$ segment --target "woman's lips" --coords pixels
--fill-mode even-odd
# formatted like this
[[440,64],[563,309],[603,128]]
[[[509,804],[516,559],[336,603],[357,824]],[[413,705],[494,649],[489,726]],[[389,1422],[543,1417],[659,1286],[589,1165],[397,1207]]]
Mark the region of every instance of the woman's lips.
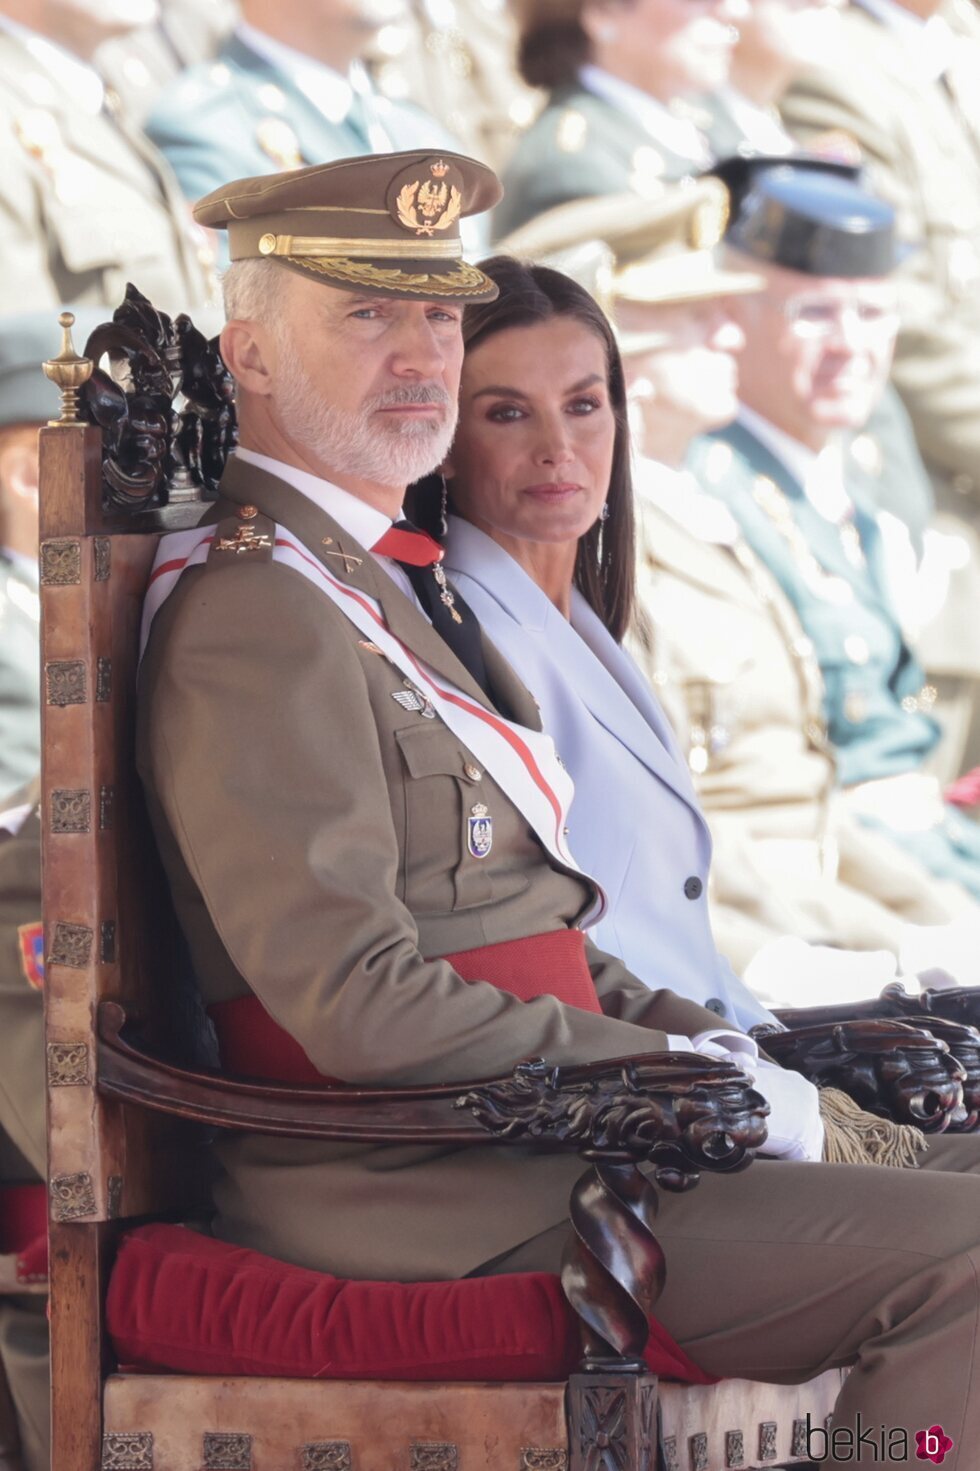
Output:
[[567,482],[547,483],[525,487],[521,493],[545,503],[556,504],[561,503],[571,498],[583,489],[579,484]]

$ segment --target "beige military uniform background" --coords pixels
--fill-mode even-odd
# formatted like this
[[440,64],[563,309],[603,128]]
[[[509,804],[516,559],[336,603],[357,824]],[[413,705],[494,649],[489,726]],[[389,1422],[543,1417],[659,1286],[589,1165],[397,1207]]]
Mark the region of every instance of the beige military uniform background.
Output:
[[59,80],[38,64],[15,36],[0,32],[0,256],[0,313],[80,303],[115,307],[122,299],[127,281],[132,281],[156,306],[173,314],[203,306],[213,289],[210,248],[202,231],[193,222],[167,165],[118,112],[90,113],[69,98]]
[[[820,673],[793,609],[771,576],[742,540],[711,540],[726,530],[691,506],[687,515],[673,502],[670,508],[641,463],[638,475],[638,606],[650,625],[630,640],[631,651],[649,676],[686,750],[714,842],[710,887],[712,926],[718,946],[740,973],[763,944],[784,935],[855,949],[885,948],[897,952],[903,922],[940,923],[966,906],[959,891],[931,880],[918,865],[855,824],[835,807],[833,762],[825,746]],[[710,500],[703,509],[721,511],[725,508]]]
[[517,27],[507,0],[442,0],[437,9],[423,0],[407,0],[404,10],[378,32],[368,58],[378,91],[395,102],[414,102],[442,123],[464,151],[499,170],[510,154],[522,129],[531,123],[541,99],[518,76],[515,61]]
[[844,11],[845,40],[836,70],[805,73],[793,85],[780,105],[787,125],[801,137],[838,129],[856,139],[876,187],[898,209],[900,235],[918,247],[904,266],[903,326],[893,376],[911,414],[920,446],[932,469],[949,478],[960,477],[960,489],[980,494],[980,117],[976,95],[980,71],[954,64],[944,82],[924,80],[910,51],[892,31],[854,4]]
[[[573,925],[590,903],[590,885],[549,861],[519,812],[442,722],[402,708],[403,678],[313,584],[261,552],[238,556],[213,549],[207,567],[188,571],[157,615],[142,668],[136,752],[176,905],[207,1003],[254,992],[324,1074],[378,1086],[486,1077],[508,1072],[521,1058],[540,1054],[556,1064],[662,1050],[666,1031],[689,1036],[718,1024],[714,1014],[664,992],[651,992],[609,957],[590,949],[590,965],[605,1016],[567,1007],[548,995],[523,1003],[486,983],[465,984],[446,963],[427,959]],[[242,1137],[216,1146],[223,1172],[216,1189],[218,1234],[286,1259],[352,1276],[411,1279],[458,1277],[553,1223],[563,1212],[581,1161],[489,1146],[466,1150],[346,1146]],[[486,698],[418,609],[330,517],[278,479],[233,459],[221,487],[233,503],[248,502],[291,531],[334,576],[380,600],[390,627],[421,659],[485,707]],[[497,652],[485,645],[490,677],[522,722],[537,727],[537,708]],[[489,856],[478,860],[467,849],[468,815],[476,802],[488,807],[494,836]],[[261,518],[249,522],[261,535],[271,524]]]
[[[40,823],[35,809],[14,837],[0,827],[0,1184],[21,1184],[46,1177],[45,1098],[42,994],[30,985],[22,968],[18,927],[40,921]],[[46,1298],[34,1296],[0,1296],[0,1446],[3,1442],[2,1404],[4,1379],[14,1408],[23,1471],[47,1471],[49,1460]],[[10,799],[12,806],[40,797],[37,783]]]

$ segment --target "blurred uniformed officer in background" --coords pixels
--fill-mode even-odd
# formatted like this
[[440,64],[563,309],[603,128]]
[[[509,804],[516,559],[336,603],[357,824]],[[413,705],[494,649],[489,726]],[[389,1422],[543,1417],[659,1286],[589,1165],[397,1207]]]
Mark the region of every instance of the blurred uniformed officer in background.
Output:
[[[709,887],[711,926],[719,949],[770,1006],[877,993],[898,964],[906,971],[940,966],[972,982],[978,910],[958,885],[941,883],[917,861],[846,813],[836,794],[835,760],[827,741],[820,668],[792,604],[742,536],[737,521],[684,462],[694,437],[729,422],[737,412],[737,364],[745,341],[729,297],[761,287],[761,276],[720,269],[711,252],[724,227],[728,194],[718,180],[704,179],[694,186],[670,186],[657,202],[621,195],[569,203],[542,216],[502,243],[512,253],[575,272],[615,319],[631,396],[638,549],[637,600],[640,615],[629,646],[674,725],[713,836]],[[714,445],[697,469],[706,479],[723,472],[733,457],[726,445]],[[600,238],[613,246],[613,269],[589,243]]]
[[158,0],[157,14],[144,25],[99,47],[94,63],[106,81],[119,95],[127,116],[141,123],[161,91],[189,66],[211,58],[233,26],[238,7],[233,0]]
[[938,783],[925,769],[941,737],[931,710],[936,697],[902,634],[890,584],[886,531],[854,459],[844,453],[845,436],[861,430],[886,382],[898,317],[893,273],[898,257],[894,210],[859,184],[846,166],[805,160],[759,159],[720,167],[720,172],[743,182],[727,238],[730,260],[764,276],[766,291],[739,301],[736,316],[747,338],[739,369],[741,407],[737,422],[714,437],[731,455],[712,487],[732,511],[746,537],[793,602],[824,674],[827,726],[850,807],[862,820],[890,836],[937,875],[980,895],[980,829],[943,803]]
[[169,160],[187,197],[193,200],[214,190],[229,178],[275,172],[351,156],[420,147],[451,148],[455,145],[446,130],[418,107],[389,100],[375,92],[361,60],[378,29],[379,7],[367,0],[241,0],[241,21],[211,62],[190,69],[160,96],[147,122],[147,133]]
[[980,78],[973,47],[938,14],[939,0],[856,0],[842,15],[844,38],[833,66],[801,73],[782,102],[787,125],[805,140],[831,129],[847,135],[856,144],[876,190],[897,209],[900,238],[914,246],[902,271],[902,317],[893,376],[909,408],[922,451],[939,482],[954,482],[955,490],[980,502],[980,104],[976,101]]
[[712,157],[703,129],[711,117],[690,104],[727,81],[736,34],[733,25],[743,10],[744,0],[708,0],[693,7],[674,0],[648,0],[640,6],[615,0],[520,0],[519,70],[528,84],[548,90],[545,108],[518,144],[504,175],[505,197],[495,214],[495,234],[502,237],[551,207],[580,197],[629,192],[655,198],[665,181],[690,176],[706,168]]
[[203,232],[194,225],[166,163],[127,120],[90,61],[98,45],[112,35],[125,33],[146,18],[150,0],[0,0],[0,257],[0,311],[20,311],[66,303],[118,305],[129,279],[162,310],[172,313],[202,307],[212,290],[211,251]]
[[841,0],[747,0],[745,14],[738,20],[738,40],[734,50],[729,81],[705,98],[704,105],[711,117],[708,135],[714,157],[726,158],[734,154],[773,154],[791,152],[795,145],[782,120],[778,105],[794,77],[805,67],[824,61],[830,65],[841,39],[839,16]]

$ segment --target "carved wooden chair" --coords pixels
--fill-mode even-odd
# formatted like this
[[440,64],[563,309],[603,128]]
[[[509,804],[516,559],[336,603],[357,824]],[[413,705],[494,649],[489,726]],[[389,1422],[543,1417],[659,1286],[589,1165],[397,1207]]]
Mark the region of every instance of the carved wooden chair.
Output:
[[[379,1092],[343,1087],[293,1087],[229,1078],[208,1067],[207,1040],[192,986],[182,987],[182,949],[148,827],[132,756],[133,710],[141,604],[159,533],[196,523],[233,437],[233,413],[216,353],[185,320],[171,323],[134,295],[78,359],[70,345],[45,368],[64,390],[62,420],[41,433],[44,903],[46,974],[53,1434],[56,1471],[281,1471],[564,1471],[701,1471],[787,1465],[804,1458],[806,1419],[822,1424],[840,1385],[838,1372],[795,1390],[740,1383],[659,1386],[643,1355],[665,1265],[654,1234],[655,1187],[688,1187],[702,1170],[739,1167],[764,1136],[760,1101],[733,1068],[701,1058],[642,1059],[556,1070],[530,1063],[502,1080]],[[517,1138],[531,1147],[575,1150],[589,1166],[574,1193],[562,1286],[581,1327],[581,1360],[574,1372],[540,1383],[401,1383],[132,1371],[117,1361],[106,1323],[107,1290],[116,1257],[144,1221],[191,1220],[206,1207],[204,1131],[219,1128],[321,1139],[466,1144]],[[916,1047],[932,1072],[938,1105],[950,1113],[960,1096],[941,1044],[894,1026],[887,1051],[914,1093]],[[92,368],[109,351],[120,384]]]

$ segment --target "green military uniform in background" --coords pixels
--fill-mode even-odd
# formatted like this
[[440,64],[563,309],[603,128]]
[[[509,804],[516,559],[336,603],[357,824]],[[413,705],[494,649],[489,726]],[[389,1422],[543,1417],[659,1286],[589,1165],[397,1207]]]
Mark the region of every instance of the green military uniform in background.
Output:
[[[452,149],[455,144],[443,126],[414,105],[398,104],[366,87],[360,94],[346,86],[346,79],[319,63],[280,47],[266,56],[252,46],[250,29],[229,36],[212,62],[190,68],[159,97],[146,122],[146,131],[169,161],[187,198],[193,200],[213,191],[230,177],[254,176],[367,153],[424,147]],[[293,59],[323,81],[331,78],[340,95],[339,106],[331,117],[289,69]]]
[[112,93],[104,93],[93,69],[32,33],[0,27],[0,249],[5,267],[0,278],[0,313],[80,303],[116,307],[130,280],[158,307],[171,313],[202,307],[213,291],[212,252],[203,233],[194,225],[167,164],[123,115]]
[[835,762],[826,738],[822,679],[812,645],[782,588],[745,541],[725,507],[697,486],[725,477],[733,457],[727,444],[702,443],[692,461],[693,477],[641,459],[637,464],[638,604],[644,619],[629,645],[677,729],[714,841],[710,888],[712,930],[719,947],[740,974],[763,945],[783,935],[849,949],[899,949],[905,923],[940,924],[968,905],[958,888],[928,879],[920,865],[850,818],[837,801]]
[[543,110],[518,143],[503,174],[505,194],[494,215],[494,237],[501,238],[548,210],[576,198],[633,192],[651,198],[662,192],[663,182],[690,176],[709,163],[708,153],[678,151],[646,129],[634,115],[584,85],[571,85],[557,89],[550,95]]
[[[41,921],[39,782],[15,795],[6,823],[0,819],[0,1212],[3,1208],[3,1186],[39,1183],[46,1177],[45,1099],[43,1009],[37,966],[30,963],[32,934],[37,935]],[[49,1460],[49,1405],[46,1300],[43,1296],[0,1294],[0,1393],[4,1379],[14,1410],[22,1471],[47,1471]]]
[[[737,518],[745,537],[782,586],[814,646],[825,684],[825,713],[829,736],[836,752],[841,783],[847,788],[919,770],[927,763],[940,738],[940,728],[931,711],[935,692],[925,685],[923,671],[905,641],[888,590],[881,533],[868,497],[862,491],[852,462],[844,481],[854,503],[854,518],[842,528],[828,520],[809,501],[800,482],[777,456],[742,424],[737,423],[712,437],[733,450],[729,469],[711,485]],[[890,833],[938,877],[958,883],[980,898],[980,828],[946,805],[939,826],[922,831]]]

